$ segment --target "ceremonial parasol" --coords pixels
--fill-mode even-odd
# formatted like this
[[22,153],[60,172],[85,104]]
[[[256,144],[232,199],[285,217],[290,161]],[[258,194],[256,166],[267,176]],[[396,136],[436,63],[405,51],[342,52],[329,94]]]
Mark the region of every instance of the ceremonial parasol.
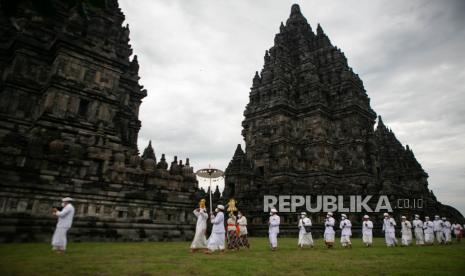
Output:
[[209,165],[209,168],[201,169],[196,172],[196,175],[199,177],[204,178],[208,178],[209,180],[210,194],[209,192],[210,206],[210,214],[212,211],[212,190],[211,183],[212,179],[215,179],[220,178],[224,176],[224,172],[218,169],[212,168]]

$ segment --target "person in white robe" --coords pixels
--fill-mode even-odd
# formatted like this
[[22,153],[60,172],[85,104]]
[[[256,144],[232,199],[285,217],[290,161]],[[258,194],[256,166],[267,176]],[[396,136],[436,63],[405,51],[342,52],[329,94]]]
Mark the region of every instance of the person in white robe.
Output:
[[208,214],[206,209],[204,205],[205,200],[201,200],[199,208],[195,209],[193,212],[197,219],[196,228],[194,238],[191,244],[190,249],[191,247],[191,252],[194,252],[200,249],[205,249],[207,246],[206,234],[207,224]]
[[396,223],[394,219],[390,217],[389,213],[384,213],[383,216],[384,216],[383,223],[382,231],[385,233],[385,238],[386,244],[388,247],[392,247],[397,245],[397,241],[395,235],[395,229]]
[[352,246],[350,238],[352,234],[351,229],[352,225],[350,220],[348,220],[346,215],[342,213],[341,218],[340,224],[341,234],[341,238],[340,240],[342,247],[347,248],[345,247],[351,248]]
[[452,226],[453,231],[456,238],[456,240],[459,244],[462,238],[463,227],[458,223],[454,223]]
[[278,246],[278,242],[277,237],[279,233],[280,219],[280,218],[277,214],[277,210],[273,207],[270,212],[270,216],[268,224],[269,226],[269,240],[272,251],[276,250]]
[[368,215],[364,215],[362,225],[362,240],[365,245],[365,246],[370,247],[372,246],[373,242],[372,243],[373,237],[373,222],[370,220]]
[[401,245],[404,246],[410,246],[412,242],[412,224],[407,220],[406,216],[402,216],[401,219]]
[[313,248],[314,243],[313,241],[312,234],[310,229],[312,225],[311,219],[307,217],[306,213],[302,212],[300,216],[301,216],[298,223],[299,235],[298,241],[298,245],[300,248],[304,248],[304,246],[308,246]]
[[243,214],[243,213],[239,211],[237,216],[238,218],[237,223],[239,226],[240,231],[239,234],[240,246],[244,246],[248,248],[250,248],[250,245],[248,239],[247,223],[247,219]]
[[438,243],[439,244],[443,244],[444,242],[444,237],[443,230],[444,224],[439,215],[435,215],[435,218],[433,222],[434,226],[434,232],[436,240]]
[[66,251],[67,243],[67,231],[71,228],[75,211],[74,206],[70,203],[74,200],[70,197],[66,197],[62,199],[62,207],[63,207],[61,211],[56,208],[52,210],[54,216],[58,217],[58,220],[55,231],[53,235],[51,244],[54,251],[58,253],[63,253]]
[[207,249],[206,254],[210,254],[215,251],[220,250],[218,251],[224,252],[225,246],[225,234],[224,215],[223,210],[224,212],[224,205],[217,205],[215,212],[210,215],[210,220],[213,225],[212,228],[211,234],[207,242]]
[[433,245],[434,241],[434,223],[431,221],[430,220],[429,216],[425,216],[425,221],[423,225],[424,235],[424,239],[425,245]]
[[325,221],[325,225],[324,238],[327,248],[332,248],[334,244],[335,238],[335,233],[334,229],[335,223],[335,219],[331,216],[333,216],[333,213],[332,212],[328,212]]
[[423,223],[420,218],[420,216],[416,214],[415,217],[416,218],[412,221],[415,235],[416,243],[416,245],[424,245],[424,238],[423,227]]
[[452,243],[452,239],[451,235],[452,227],[451,223],[448,221],[446,217],[442,217],[443,223],[443,231],[444,243],[446,244],[450,244]]

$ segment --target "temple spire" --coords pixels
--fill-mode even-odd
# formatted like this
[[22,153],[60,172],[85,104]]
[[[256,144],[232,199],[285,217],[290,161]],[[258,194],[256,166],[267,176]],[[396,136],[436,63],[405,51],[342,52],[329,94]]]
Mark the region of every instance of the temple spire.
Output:
[[245,154],[241,147],[241,144],[238,144],[237,146],[233,157],[239,157]]
[[151,141],[150,139],[148,146],[145,148],[143,153],[142,156],[143,159],[151,159],[156,160],[155,153],[152,147]]
[[259,85],[261,83],[261,79],[257,70],[255,73],[255,75],[253,79],[253,85],[254,87]]
[[318,22],[317,29],[317,34],[318,36],[322,36],[326,34],[324,32],[323,29],[319,23]]
[[381,116],[379,114],[378,119],[378,124],[377,128],[384,128],[384,129],[386,128],[385,124],[384,124]]
[[303,16],[300,10],[300,6],[297,4],[293,4],[291,8],[291,15],[290,15],[291,17],[296,16]]

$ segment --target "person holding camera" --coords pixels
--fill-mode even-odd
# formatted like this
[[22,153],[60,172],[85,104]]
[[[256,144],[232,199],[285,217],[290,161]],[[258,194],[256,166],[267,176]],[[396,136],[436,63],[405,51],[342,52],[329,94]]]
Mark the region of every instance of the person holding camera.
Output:
[[62,199],[62,209],[55,207],[52,210],[53,215],[57,217],[58,220],[55,231],[52,238],[52,246],[54,251],[58,253],[65,253],[67,244],[67,231],[71,228],[75,211],[74,206],[70,203],[74,200],[70,197],[66,197]]

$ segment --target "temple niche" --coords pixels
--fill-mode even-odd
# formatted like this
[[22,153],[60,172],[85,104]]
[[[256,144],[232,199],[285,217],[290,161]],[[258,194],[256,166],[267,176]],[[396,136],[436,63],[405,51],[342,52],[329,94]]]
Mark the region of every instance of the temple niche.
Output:
[[204,192],[198,189],[198,184],[189,162],[175,159],[169,168],[164,154],[157,157],[150,143],[141,156],[136,145],[140,126],[139,107],[147,92],[139,82],[139,65],[129,43],[129,25],[122,25],[125,18],[116,0],[86,1],[49,1],[3,1],[0,13],[0,222],[0,241],[22,241],[49,240],[55,223],[50,208],[59,204],[62,197],[70,196],[75,199],[76,219],[70,234],[72,240],[156,240],[189,239],[193,234],[194,218],[191,211]]
[[[411,216],[415,213],[433,215],[438,213],[463,222],[463,216],[452,207],[440,204],[428,188],[427,174],[418,162],[409,146],[404,147],[371,107],[370,102],[362,81],[349,65],[343,52],[332,43],[319,24],[314,32],[297,5],[293,5],[289,19],[281,25],[272,47],[265,51],[263,69],[254,75],[248,103],[245,109],[242,134],[245,142],[245,150],[239,144],[225,172],[225,182],[224,199],[234,197],[248,216],[254,218],[250,227],[252,235],[263,234],[267,231],[266,224],[267,214],[263,212],[263,195],[388,195],[392,198],[423,199],[423,208],[395,209],[396,215],[402,214]],[[297,214],[281,214],[284,220],[283,233],[296,232]],[[360,214],[350,214],[356,224],[361,220]],[[321,222],[321,214],[312,214],[315,223]],[[315,227],[317,233],[321,228],[321,224]],[[381,214],[374,214],[375,219]]]

